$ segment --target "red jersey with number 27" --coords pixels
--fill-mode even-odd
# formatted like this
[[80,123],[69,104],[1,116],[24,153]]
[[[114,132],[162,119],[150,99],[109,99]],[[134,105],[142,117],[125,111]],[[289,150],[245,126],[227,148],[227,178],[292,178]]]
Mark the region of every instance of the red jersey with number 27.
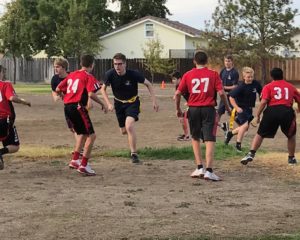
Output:
[[81,101],[81,97],[85,89],[89,92],[96,92],[99,88],[100,84],[98,80],[92,75],[86,71],[82,70],[77,70],[77,71],[70,73],[58,86],[58,87],[61,91],[65,93],[64,99],[63,99],[65,104],[72,103],[78,103]]
[[187,104],[190,106],[216,106],[216,92],[221,91],[223,88],[222,82],[217,72],[207,68],[206,66],[202,68],[194,68],[184,74],[177,89],[183,94],[186,93],[190,94]]
[[296,88],[291,84],[284,80],[273,80],[272,82],[264,86],[264,87],[261,94],[262,98],[268,101],[268,106],[283,105],[290,107],[293,105],[294,100],[300,103],[300,95]]
[[16,95],[16,94],[12,85],[10,82],[0,81],[0,118],[7,118],[7,117],[12,115],[11,109],[10,107],[9,100],[11,97]]

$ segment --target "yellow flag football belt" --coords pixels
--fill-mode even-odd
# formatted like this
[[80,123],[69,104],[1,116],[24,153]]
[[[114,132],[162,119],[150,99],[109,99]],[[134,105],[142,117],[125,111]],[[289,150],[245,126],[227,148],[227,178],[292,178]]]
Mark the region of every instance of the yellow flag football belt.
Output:
[[135,96],[127,100],[122,100],[115,97],[115,101],[116,100],[123,103],[131,103],[135,102],[138,96]]
[[229,129],[232,130],[233,128],[235,118],[236,110],[234,107],[231,112],[231,114],[229,122]]

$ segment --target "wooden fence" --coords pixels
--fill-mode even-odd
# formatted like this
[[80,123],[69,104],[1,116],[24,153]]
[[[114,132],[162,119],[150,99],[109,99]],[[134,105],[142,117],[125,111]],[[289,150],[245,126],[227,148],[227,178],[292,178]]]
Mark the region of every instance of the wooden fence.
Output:
[[[16,62],[16,82],[37,82],[41,83],[44,82],[49,83],[54,73],[53,64],[53,59],[39,59],[27,60],[19,57]],[[271,59],[267,62],[267,81],[269,81],[269,72],[271,68],[276,67],[282,68],[285,74],[285,79],[289,81],[300,81],[300,58],[295,58],[291,59],[285,59],[281,60]],[[103,79],[104,73],[112,67],[112,59],[96,59],[95,66],[93,73],[97,79]],[[145,59],[127,59],[127,68],[138,70],[145,75],[145,77],[151,80],[151,76],[145,65]],[[191,59],[173,59],[177,70],[183,73],[193,68],[193,63]],[[7,79],[13,80],[13,74],[14,68],[13,59],[9,58],[4,58],[0,60],[0,64],[7,68],[7,72],[6,73]],[[155,82],[160,82],[163,80],[170,81],[170,76],[159,74],[154,75]],[[68,59],[70,65],[69,70],[74,71],[78,66],[76,59]],[[261,74],[260,67],[258,64],[255,68],[256,75],[256,79],[261,80]],[[219,72],[220,68],[214,68]]]

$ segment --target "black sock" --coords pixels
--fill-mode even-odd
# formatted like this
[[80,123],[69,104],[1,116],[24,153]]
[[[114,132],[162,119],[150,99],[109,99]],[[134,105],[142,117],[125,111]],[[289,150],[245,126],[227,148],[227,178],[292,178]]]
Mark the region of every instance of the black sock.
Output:
[[197,169],[199,169],[203,168],[203,164],[199,164],[201,165],[197,165]]
[[213,172],[212,168],[208,168],[206,169],[207,171],[212,173]]
[[254,156],[256,152],[256,150],[250,150],[250,153]]
[[289,156],[287,157],[291,159],[295,157],[294,155],[293,156]]
[[236,146],[241,147],[241,142],[236,142]]
[[7,147],[3,147],[5,148],[0,149],[0,154],[3,155],[9,153],[9,151]]

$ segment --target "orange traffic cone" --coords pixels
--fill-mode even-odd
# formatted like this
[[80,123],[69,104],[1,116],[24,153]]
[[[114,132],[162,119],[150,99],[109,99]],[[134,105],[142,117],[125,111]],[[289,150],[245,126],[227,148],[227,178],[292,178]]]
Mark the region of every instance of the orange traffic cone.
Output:
[[162,81],[161,85],[161,89],[165,89],[166,85],[165,87],[165,81]]

